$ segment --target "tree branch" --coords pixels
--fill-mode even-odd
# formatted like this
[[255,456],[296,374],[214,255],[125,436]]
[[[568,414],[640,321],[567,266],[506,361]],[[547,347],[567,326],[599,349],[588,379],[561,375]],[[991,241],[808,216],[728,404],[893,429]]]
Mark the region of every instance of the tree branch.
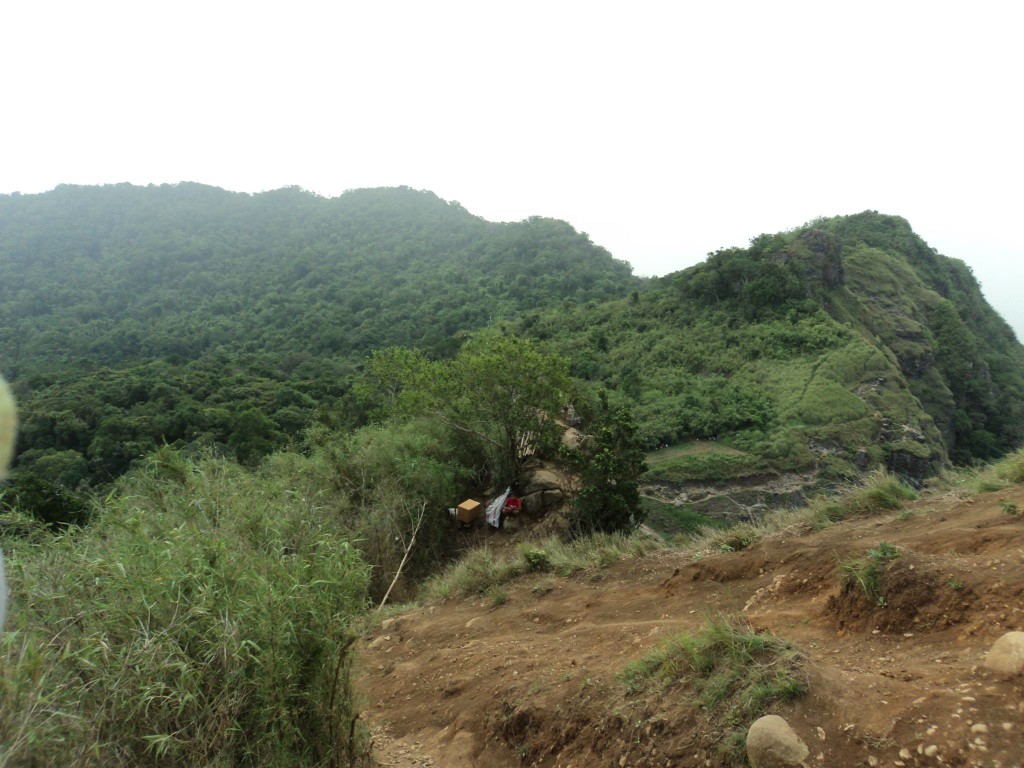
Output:
[[413,547],[424,517],[427,502],[423,502],[421,506],[411,538],[395,575],[386,593],[377,609],[379,611],[383,609],[392,591],[400,577]]

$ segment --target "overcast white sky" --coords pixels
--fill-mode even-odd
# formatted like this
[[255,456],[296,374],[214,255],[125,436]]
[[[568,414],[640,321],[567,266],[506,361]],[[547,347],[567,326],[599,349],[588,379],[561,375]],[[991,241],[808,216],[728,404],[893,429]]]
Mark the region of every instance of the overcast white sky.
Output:
[[718,247],[746,244],[756,234],[793,228],[814,217],[875,209],[904,216],[931,245],[972,265],[991,301],[1023,337],[1024,211],[1024,44],[1020,43],[1024,6],[1015,2],[687,2],[431,1],[407,2],[176,0],[33,2],[8,3],[0,16],[0,105],[0,192],[40,192],[60,184],[202,182],[244,192],[298,185],[331,197],[351,188],[402,184],[434,191],[491,220],[518,220],[533,214],[564,218],[643,274],[663,274],[693,264]]

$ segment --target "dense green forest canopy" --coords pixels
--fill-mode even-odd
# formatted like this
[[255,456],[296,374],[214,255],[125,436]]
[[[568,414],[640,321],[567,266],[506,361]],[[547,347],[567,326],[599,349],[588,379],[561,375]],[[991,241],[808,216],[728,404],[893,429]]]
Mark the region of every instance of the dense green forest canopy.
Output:
[[356,190],[330,200],[293,188],[248,196],[196,184],[156,186],[61,187],[41,195],[0,195],[0,368],[13,383],[23,413],[18,470],[67,488],[109,481],[158,444],[215,444],[250,463],[295,439],[314,422],[350,428],[366,416],[349,393],[370,351],[389,346],[416,348],[432,358],[452,355],[467,333],[526,310],[623,296],[641,284],[628,267],[564,222],[539,217],[512,224],[490,223],[430,193],[405,188]]
[[937,254],[899,218],[871,212],[822,220],[709,255],[707,261],[668,277],[645,281],[563,221],[540,218],[509,224],[490,223],[430,193],[405,188],[357,190],[329,200],[294,188],[248,196],[194,184],[159,186],[61,187],[42,195],[0,197],[0,367],[12,381],[23,413],[17,477],[37,499],[111,481],[158,445],[208,445],[250,464],[293,443],[313,424],[344,431],[366,423],[380,403],[358,396],[374,349],[415,349],[426,360],[452,359],[474,329],[538,338],[560,352],[572,375],[635,413],[639,437],[650,446],[696,439],[721,441],[730,451],[686,458],[659,469],[668,479],[719,479],[799,469],[845,479],[881,464],[912,478],[925,477],[950,460],[963,463],[992,458],[1024,440],[1024,352],[1009,328],[988,306],[966,264]]

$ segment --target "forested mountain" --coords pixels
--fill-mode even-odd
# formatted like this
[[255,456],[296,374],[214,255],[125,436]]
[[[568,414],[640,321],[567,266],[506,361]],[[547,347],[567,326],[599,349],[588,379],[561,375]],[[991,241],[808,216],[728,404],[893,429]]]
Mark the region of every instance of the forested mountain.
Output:
[[623,299],[525,315],[517,330],[550,342],[572,360],[574,375],[614,390],[621,400],[633,402],[648,443],[674,443],[687,438],[715,438],[729,449],[680,457],[655,467],[652,475],[674,480],[722,479],[789,470],[815,470],[827,477],[852,478],[869,467],[883,465],[917,480],[939,469],[949,459],[959,463],[992,458],[1024,441],[1024,351],[1007,324],[989,307],[967,265],[930,249],[900,217],[868,213],[820,220],[790,232],[756,238],[749,247],[719,251],[697,266],[661,279],[649,290]]
[[67,487],[108,481],[158,445],[213,444],[250,463],[286,444],[316,421],[336,429],[363,424],[369,405],[351,394],[371,351],[390,346],[417,348],[432,358],[452,357],[469,331],[487,326],[542,340],[562,354],[576,377],[632,405],[648,445],[715,438],[721,449],[656,466],[652,477],[720,479],[799,470],[845,479],[879,464],[919,479],[945,464],[992,458],[1024,441],[1024,352],[1009,328],[986,304],[968,267],[931,250],[901,218],[873,213],[819,220],[790,232],[756,238],[748,248],[723,249],[686,271],[647,282],[564,222],[539,218],[511,224],[490,223],[432,194],[405,188],[356,190],[330,200],[293,188],[249,196],[195,184],[167,186],[60,187],[46,194],[0,196],[0,368],[11,379],[22,406],[19,474]]
[[370,350],[393,345],[416,347],[435,357],[455,352],[464,333],[527,309],[624,296],[639,283],[629,268],[562,221],[539,218],[508,224],[490,223],[430,193],[403,188],[357,190],[329,200],[295,188],[248,196],[196,184],[157,186],[60,187],[43,195],[0,195],[0,368],[13,383],[23,413],[19,468],[67,486],[110,479],[124,471],[132,460],[161,444],[199,441],[228,445],[242,461],[251,461],[282,445],[317,419],[337,425],[359,419],[351,403],[338,406]]

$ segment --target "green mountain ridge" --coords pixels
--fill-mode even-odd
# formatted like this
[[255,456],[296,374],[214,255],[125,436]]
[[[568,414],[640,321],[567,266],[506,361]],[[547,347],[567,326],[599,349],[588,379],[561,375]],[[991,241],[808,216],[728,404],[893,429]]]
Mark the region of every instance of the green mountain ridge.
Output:
[[537,217],[511,224],[490,223],[428,192],[405,188],[357,190],[326,199],[292,187],[251,196],[195,184],[62,188],[42,195],[0,195],[0,368],[11,379],[23,412],[18,471],[67,488],[110,481],[161,444],[218,446],[248,463],[301,439],[312,424],[342,431],[364,423],[373,406],[354,395],[370,352],[390,346],[416,347],[432,358],[452,357],[469,332],[483,328],[537,338],[565,357],[584,386],[608,388],[616,402],[632,405],[648,445],[714,439],[723,449],[653,462],[651,479],[711,482],[791,471],[815,472],[830,480],[850,479],[875,466],[885,466],[916,482],[947,464],[989,459],[1020,445],[1024,437],[1024,351],[1005,322],[988,306],[966,264],[937,254],[901,218],[870,212],[821,220],[710,255],[705,262],[666,277],[644,280],[565,222]]
[[614,390],[622,400],[633,403],[649,444],[716,438],[733,450],[657,462],[649,477],[670,480],[722,480],[760,473],[813,470],[833,479],[852,479],[871,467],[884,466],[916,482],[937,471],[950,461],[964,463],[991,458],[1019,446],[1024,438],[1024,352],[1008,325],[988,306],[966,264],[937,254],[899,217],[868,213],[819,220],[790,232],[756,238],[749,247],[719,251],[697,266],[655,281],[649,290],[618,301],[581,306],[570,312],[528,314],[518,330],[545,339],[572,359],[574,375]]

